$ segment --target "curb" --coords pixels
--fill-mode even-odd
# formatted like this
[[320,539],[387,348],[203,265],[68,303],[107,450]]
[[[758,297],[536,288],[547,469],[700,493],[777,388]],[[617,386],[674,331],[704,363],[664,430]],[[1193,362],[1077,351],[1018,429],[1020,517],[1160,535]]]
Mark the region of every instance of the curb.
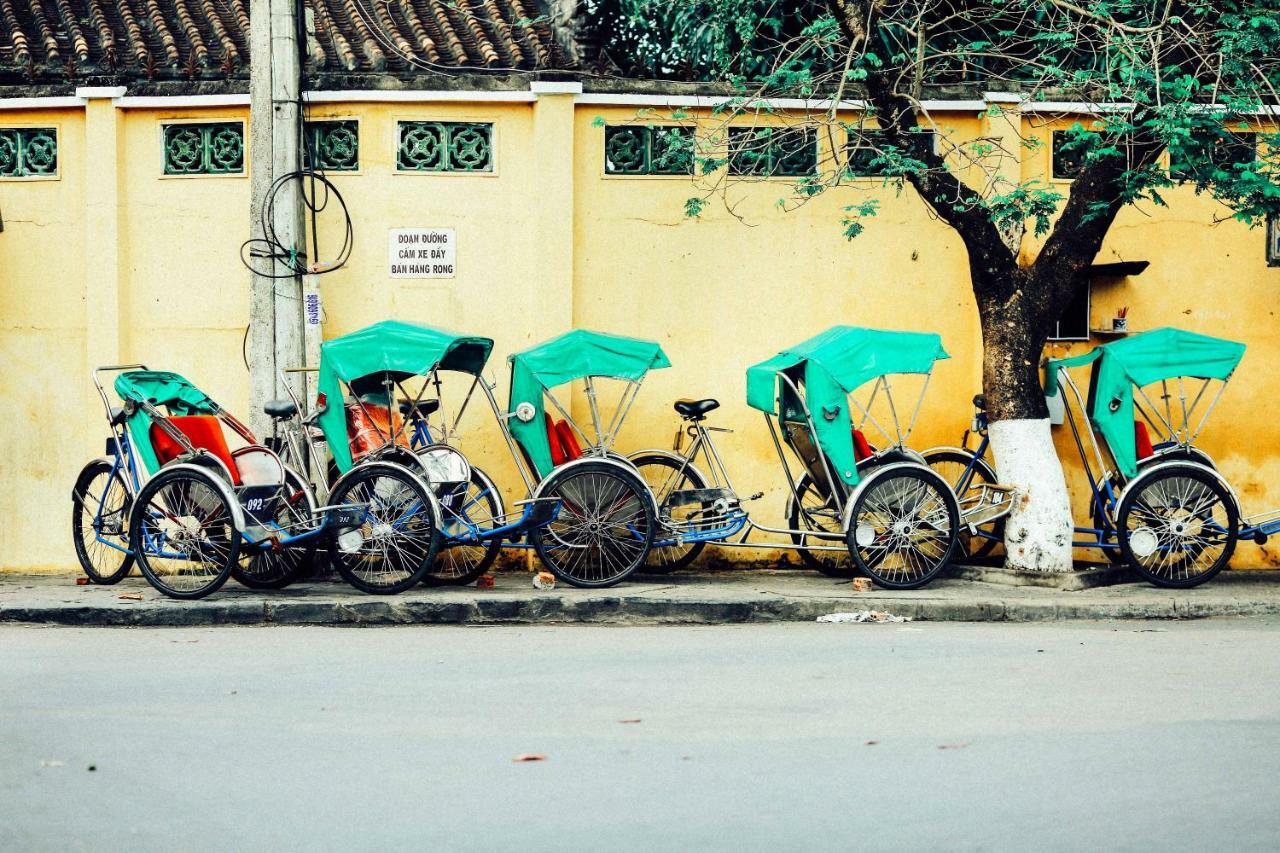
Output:
[[588,624],[599,625],[695,625],[814,621],[819,615],[852,610],[879,610],[928,622],[1037,622],[1071,620],[1186,619],[1280,614],[1280,600],[1197,601],[1176,596],[1149,602],[1083,602],[1071,599],[1026,601],[956,601],[868,596],[849,598],[762,596],[735,599],[602,596],[570,596],[442,598],[428,597],[332,601],[260,600],[237,602],[176,602],[160,599],[133,604],[112,601],[99,606],[78,604],[0,605],[0,624],[38,624],[68,626],[188,627],[230,625],[359,626],[416,625]]

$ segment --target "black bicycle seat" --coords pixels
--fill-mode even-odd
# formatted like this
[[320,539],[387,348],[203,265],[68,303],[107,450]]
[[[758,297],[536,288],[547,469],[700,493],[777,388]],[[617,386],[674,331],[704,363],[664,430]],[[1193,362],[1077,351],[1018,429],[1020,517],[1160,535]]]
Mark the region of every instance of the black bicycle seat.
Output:
[[297,407],[291,400],[277,399],[266,402],[263,407],[263,411],[272,418],[281,420],[293,417],[297,412]]
[[986,400],[984,394],[978,394],[973,397],[973,405],[978,409],[986,411]]
[[427,399],[415,402],[404,400],[400,401],[399,406],[399,410],[402,415],[408,416],[413,411],[418,417],[425,418],[436,412],[440,406],[440,401],[437,399]]
[[674,404],[675,411],[683,417],[693,419],[699,419],[707,413],[719,407],[719,403],[717,399],[708,398],[699,400],[687,399],[677,400]]

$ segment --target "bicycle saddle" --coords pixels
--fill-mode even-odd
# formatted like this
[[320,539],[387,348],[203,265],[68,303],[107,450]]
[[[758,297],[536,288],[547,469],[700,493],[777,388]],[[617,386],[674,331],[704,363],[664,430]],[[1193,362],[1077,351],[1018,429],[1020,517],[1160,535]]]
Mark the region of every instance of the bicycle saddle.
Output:
[[401,414],[407,416],[413,411],[418,417],[425,418],[436,412],[439,408],[441,402],[437,399],[426,399],[414,403],[410,401],[400,401],[399,406],[399,410]]
[[293,417],[297,412],[297,407],[291,400],[277,399],[266,402],[263,407],[264,412],[269,416],[276,419],[287,419]]
[[683,417],[693,419],[699,419],[707,413],[719,407],[719,403],[717,399],[708,398],[699,400],[687,399],[677,400],[674,404],[675,411]]

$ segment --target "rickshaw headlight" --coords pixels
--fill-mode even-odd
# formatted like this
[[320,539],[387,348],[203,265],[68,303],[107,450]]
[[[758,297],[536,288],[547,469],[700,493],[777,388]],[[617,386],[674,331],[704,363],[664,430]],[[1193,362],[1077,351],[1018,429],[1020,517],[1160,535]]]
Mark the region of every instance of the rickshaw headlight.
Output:
[[514,413],[517,419],[523,423],[528,423],[532,421],[536,414],[535,407],[530,403],[526,401],[518,404],[515,409]]

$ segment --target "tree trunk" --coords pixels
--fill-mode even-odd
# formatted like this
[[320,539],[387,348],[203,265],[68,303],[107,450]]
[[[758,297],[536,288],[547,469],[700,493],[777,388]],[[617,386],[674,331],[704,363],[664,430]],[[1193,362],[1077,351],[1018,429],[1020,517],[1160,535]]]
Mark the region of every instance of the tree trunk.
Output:
[[984,344],[983,385],[991,425],[989,434],[1000,483],[1016,487],[1014,506],[1005,524],[1006,567],[1043,573],[1072,570],[1072,518],[1063,470],[1052,440],[1047,409],[1039,376],[1039,362],[1044,346],[1050,308],[1047,298],[1030,297],[1044,290],[1033,286],[1028,270],[1016,270],[1011,276],[1001,271],[973,269],[974,283],[978,300]]

